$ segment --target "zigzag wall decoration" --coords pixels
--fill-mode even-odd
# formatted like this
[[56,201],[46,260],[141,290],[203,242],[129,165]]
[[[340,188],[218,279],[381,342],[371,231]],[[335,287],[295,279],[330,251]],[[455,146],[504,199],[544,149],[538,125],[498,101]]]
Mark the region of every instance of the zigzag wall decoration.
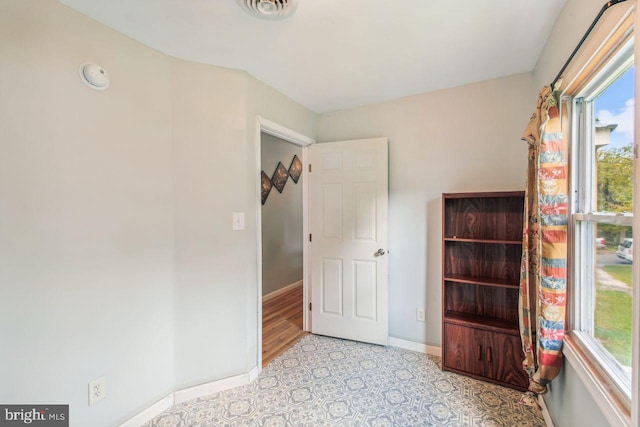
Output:
[[302,170],[302,163],[296,154],[295,154],[287,171],[286,167],[279,161],[271,178],[263,171],[261,173],[261,203],[264,205],[273,187],[277,189],[281,194],[289,177],[297,184],[301,176]]

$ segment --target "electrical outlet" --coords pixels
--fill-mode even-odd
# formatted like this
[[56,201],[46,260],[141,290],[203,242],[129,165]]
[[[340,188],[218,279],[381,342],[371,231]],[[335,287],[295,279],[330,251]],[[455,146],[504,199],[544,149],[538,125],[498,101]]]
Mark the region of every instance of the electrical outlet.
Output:
[[89,404],[90,406],[94,404],[98,401],[106,397],[107,392],[107,388],[106,377],[102,377],[97,379],[90,382],[88,387],[89,399]]
[[416,311],[416,320],[421,322],[425,322],[425,310],[421,308],[417,308]]

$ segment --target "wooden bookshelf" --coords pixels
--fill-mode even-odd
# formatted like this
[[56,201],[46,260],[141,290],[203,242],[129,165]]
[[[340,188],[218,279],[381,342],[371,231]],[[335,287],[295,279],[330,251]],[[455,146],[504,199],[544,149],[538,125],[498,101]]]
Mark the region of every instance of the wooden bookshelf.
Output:
[[519,333],[518,310],[519,279],[522,250],[522,236],[524,192],[492,192],[443,194],[443,369],[467,375],[521,390],[527,390],[528,378],[522,367],[524,356]]

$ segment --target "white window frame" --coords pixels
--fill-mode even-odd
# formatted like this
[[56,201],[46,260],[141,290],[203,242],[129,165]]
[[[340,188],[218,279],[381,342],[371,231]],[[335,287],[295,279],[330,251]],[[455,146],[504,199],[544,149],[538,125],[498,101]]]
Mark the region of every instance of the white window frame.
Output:
[[[569,315],[568,319],[569,331],[564,353],[612,425],[630,425],[632,409],[632,402],[638,403],[632,384],[637,381],[637,347],[638,325],[632,322],[632,357],[633,377],[629,378],[614,358],[593,336],[593,268],[595,257],[594,249],[595,235],[590,224],[604,223],[634,227],[634,236],[638,234],[637,221],[632,215],[616,215],[598,212],[593,209],[594,203],[593,175],[595,167],[595,146],[591,127],[593,122],[592,101],[598,96],[633,63],[633,40],[631,40],[582,88],[571,98],[562,98],[569,107],[571,151],[571,183],[572,191],[569,246],[570,284]],[[637,291],[633,291],[633,311],[638,310]],[[634,210],[638,205],[638,189],[637,184],[634,188]],[[638,277],[634,271],[633,287],[637,289]],[[637,159],[634,163],[634,171],[637,167]]]

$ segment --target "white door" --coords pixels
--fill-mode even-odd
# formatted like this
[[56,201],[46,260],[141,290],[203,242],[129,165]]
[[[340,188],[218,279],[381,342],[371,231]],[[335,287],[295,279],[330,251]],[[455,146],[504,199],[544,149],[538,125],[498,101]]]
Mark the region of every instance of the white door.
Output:
[[388,258],[386,254],[388,237],[387,227],[388,217],[388,146],[386,137],[373,139],[316,144],[310,147],[310,225],[311,240],[310,247],[312,302],[312,333],[378,344],[386,345],[388,334]]

